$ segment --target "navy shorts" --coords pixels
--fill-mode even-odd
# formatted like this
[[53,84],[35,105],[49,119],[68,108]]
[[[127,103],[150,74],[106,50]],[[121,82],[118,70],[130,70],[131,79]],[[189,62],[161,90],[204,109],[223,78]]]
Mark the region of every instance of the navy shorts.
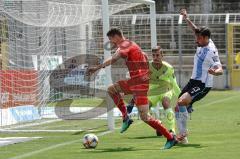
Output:
[[201,99],[206,96],[211,89],[211,87],[205,87],[205,83],[203,83],[199,80],[190,79],[186,86],[183,88],[179,96],[180,97],[186,92],[188,92],[192,98],[192,102],[189,104],[191,105],[195,102]]

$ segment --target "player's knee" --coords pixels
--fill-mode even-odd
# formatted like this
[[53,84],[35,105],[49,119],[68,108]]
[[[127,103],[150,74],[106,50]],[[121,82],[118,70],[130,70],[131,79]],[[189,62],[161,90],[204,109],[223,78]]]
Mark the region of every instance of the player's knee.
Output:
[[146,112],[140,112],[140,118],[142,121],[147,122],[148,120],[148,113]]
[[183,98],[181,100],[181,98],[177,101],[177,105],[182,106],[187,106],[189,104],[188,100],[187,100]]
[[145,122],[149,121],[148,120],[148,115],[140,115],[141,120]]
[[170,108],[170,100],[168,98],[164,98],[162,102],[162,105],[164,109],[166,109]]
[[177,104],[180,106],[187,106],[191,103],[192,99],[192,98],[188,92],[185,93],[178,99]]

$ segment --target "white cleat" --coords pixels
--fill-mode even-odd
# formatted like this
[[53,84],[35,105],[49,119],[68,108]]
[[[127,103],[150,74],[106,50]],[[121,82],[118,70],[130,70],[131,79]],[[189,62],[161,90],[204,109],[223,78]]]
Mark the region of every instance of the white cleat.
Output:
[[180,144],[188,144],[188,138],[187,137],[188,133],[182,133],[184,134],[179,134],[177,137],[179,145]]
[[180,144],[188,144],[188,140],[187,137],[183,137],[182,139],[177,142]]

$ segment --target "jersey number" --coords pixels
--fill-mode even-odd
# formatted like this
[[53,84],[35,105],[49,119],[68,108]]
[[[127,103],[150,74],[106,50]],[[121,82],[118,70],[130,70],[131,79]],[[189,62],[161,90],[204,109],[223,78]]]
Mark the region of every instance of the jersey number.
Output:
[[199,91],[201,89],[199,87],[196,87],[192,88],[191,94],[192,93],[193,94]]

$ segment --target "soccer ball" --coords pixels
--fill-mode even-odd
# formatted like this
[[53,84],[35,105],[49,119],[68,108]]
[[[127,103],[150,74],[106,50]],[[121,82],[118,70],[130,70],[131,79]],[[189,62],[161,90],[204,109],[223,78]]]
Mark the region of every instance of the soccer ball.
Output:
[[83,141],[83,146],[88,149],[91,148],[96,148],[96,147],[98,144],[98,137],[94,134],[86,134],[85,136],[84,134]]

